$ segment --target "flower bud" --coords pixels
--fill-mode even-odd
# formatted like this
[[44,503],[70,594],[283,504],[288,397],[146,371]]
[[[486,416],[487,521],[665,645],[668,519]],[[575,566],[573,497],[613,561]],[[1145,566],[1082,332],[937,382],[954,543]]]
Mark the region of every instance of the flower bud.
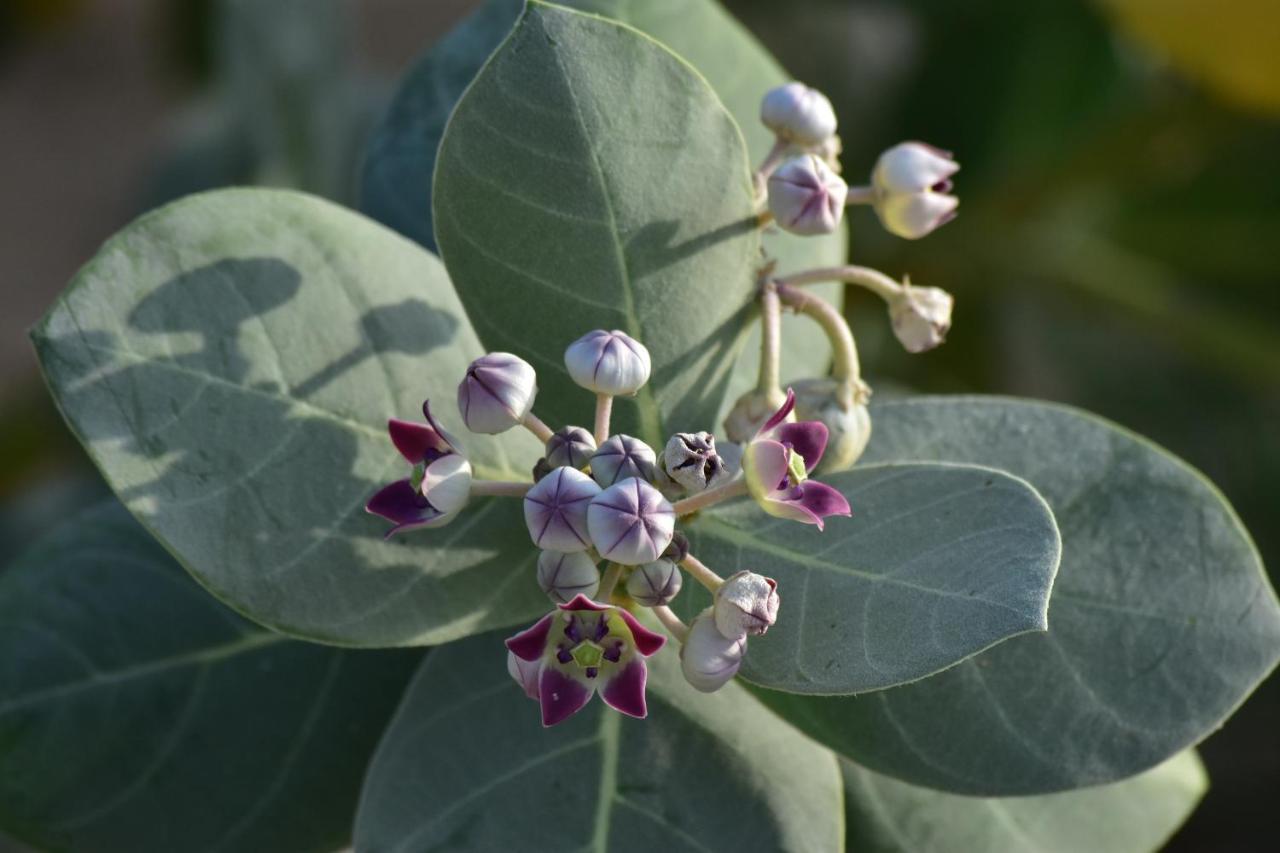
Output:
[[673,534],[672,541],[662,553],[661,558],[674,563],[678,565],[685,560],[689,552],[689,542],[686,536],[677,529]]
[[893,332],[906,350],[912,353],[920,353],[936,347],[945,341],[945,336],[951,325],[951,316],[954,300],[948,292],[935,287],[916,287],[904,281],[903,291],[888,304]]
[[776,590],[777,585],[774,580],[749,571],[740,571],[729,577],[714,593],[713,617],[716,630],[728,639],[744,638],[750,635],[763,635],[776,620],[780,601]]
[[648,381],[651,371],[649,351],[640,343],[621,331],[594,330],[573,343],[566,350],[564,359],[567,370],[575,383],[593,392],[611,395],[633,395]]
[[630,478],[638,478],[650,483],[654,479],[656,468],[656,454],[648,445],[638,439],[624,435],[615,435],[603,442],[590,460],[592,478],[604,488]]
[[600,487],[587,475],[573,468],[558,467],[535,484],[525,496],[523,506],[526,523],[534,544],[542,549],[564,552],[580,552],[591,546],[591,540],[588,532],[587,513],[591,501],[601,493]]
[[788,232],[800,235],[828,234],[836,230],[842,219],[847,192],[847,186],[843,179],[832,170],[821,157],[813,154],[806,154],[784,162],[768,179],[768,205],[779,227]]
[[540,458],[533,467],[532,472],[532,478],[534,483],[538,483],[553,471],[558,466],[553,466],[544,458]]
[[[742,395],[736,402],[724,421],[725,433],[730,442],[742,444],[750,441],[761,427],[785,402],[785,396],[780,390],[775,393],[766,393],[755,389]],[[788,414],[787,421],[794,421],[794,415]]]
[[601,582],[600,573],[594,561],[583,551],[568,553],[553,551],[542,551],[537,562],[537,581],[541,589],[557,604],[566,604],[579,594],[594,598]]
[[566,466],[580,470],[586,468],[597,448],[592,434],[582,427],[566,426],[554,433],[546,443],[545,449],[547,463],[553,467]]
[[796,416],[799,421],[819,421],[828,428],[828,442],[817,473],[829,473],[847,469],[862,455],[871,435],[871,419],[866,405],[871,390],[861,381],[844,383],[831,378],[800,380],[792,385],[796,396]]
[[959,199],[949,194],[952,187],[950,177],[960,168],[950,153],[919,142],[906,142],[890,148],[880,156],[872,176],[874,209],[886,230],[905,239],[919,239],[954,218]]
[[741,665],[747,646],[747,640],[745,635],[735,639],[728,639],[718,631],[715,625],[712,609],[708,607],[694,620],[680,652],[681,669],[686,680],[697,690],[708,693],[716,691],[734,677]]
[[662,468],[669,477],[691,494],[700,492],[727,479],[729,472],[727,465],[717,452],[714,437],[708,432],[678,433],[668,441],[662,456]]
[[760,117],[763,124],[783,140],[803,146],[820,146],[836,132],[837,120],[831,102],[822,93],[799,82],[792,82],[770,89],[762,100]]
[[659,557],[672,541],[675,521],[674,511],[671,505],[654,486],[637,478],[625,479],[606,489],[592,500],[587,512],[587,526],[591,541],[603,559],[630,566],[652,562]]
[[458,406],[465,424],[473,433],[498,434],[520,424],[532,408],[537,391],[535,371],[527,362],[511,354],[495,351],[473,361],[458,389]]
[[680,591],[682,584],[682,575],[676,564],[666,559],[659,559],[637,567],[628,578],[626,588],[630,597],[643,606],[651,607],[668,604]]

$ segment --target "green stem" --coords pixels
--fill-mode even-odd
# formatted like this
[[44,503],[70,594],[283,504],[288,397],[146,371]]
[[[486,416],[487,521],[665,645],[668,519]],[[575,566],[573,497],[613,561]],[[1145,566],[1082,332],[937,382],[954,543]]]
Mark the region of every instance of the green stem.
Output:
[[677,501],[673,505],[673,509],[677,517],[687,515],[725,500],[745,494],[748,490],[745,478],[739,476],[722,484],[711,488]]
[[685,568],[690,574],[712,593],[725,583],[723,579],[690,553],[681,562],[681,566]]
[[780,285],[793,286],[823,282],[840,281],[863,287],[875,293],[888,303],[899,297],[904,290],[903,286],[888,276],[872,268],[852,265],[838,267],[815,269],[788,276],[776,277],[775,281]]
[[772,283],[767,281],[761,286],[760,299],[762,328],[760,357],[757,390],[766,396],[773,397],[780,396],[781,307],[778,294]]
[[686,641],[690,629],[667,605],[656,605],[650,609],[668,631],[682,644]]
[[610,563],[602,578],[600,586],[596,596],[596,600],[604,604],[608,604],[621,574],[622,566],[616,563]]
[[[837,380],[849,383],[860,383],[860,364],[855,342],[850,327],[840,312],[828,302],[779,279],[775,281],[777,293],[782,302],[817,322],[827,335],[833,350],[833,362],[832,375]],[[795,282],[806,274],[791,277],[787,281]]]

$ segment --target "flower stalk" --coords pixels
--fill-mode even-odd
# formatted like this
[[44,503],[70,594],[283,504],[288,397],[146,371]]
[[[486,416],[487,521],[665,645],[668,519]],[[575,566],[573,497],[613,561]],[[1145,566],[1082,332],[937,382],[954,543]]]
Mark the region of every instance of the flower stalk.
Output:
[[596,596],[596,600],[602,603],[608,604],[619,579],[623,567],[617,563],[609,563],[609,564],[601,579],[600,586]]
[[696,580],[713,593],[724,584],[725,580],[690,553],[681,562],[681,566],[687,570]]
[[596,402],[593,435],[597,445],[601,445],[609,438],[613,395],[604,393],[597,393]]
[[533,483],[528,483],[509,481],[496,481],[472,480],[470,493],[474,497],[488,496],[517,497],[523,498],[532,487]]
[[654,614],[663,625],[675,638],[679,643],[684,643],[688,637],[689,626],[685,623],[666,605],[660,605],[650,608]]
[[781,309],[778,293],[771,282],[766,281],[762,286],[760,292],[760,301],[762,325],[761,350],[757,388],[762,394],[772,397],[781,395],[780,381]]
[[902,285],[883,273],[871,268],[857,265],[846,265],[838,267],[820,268],[774,279],[779,285],[792,286],[837,281],[856,285],[872,291],[887,303],[900,296],[903,290]]
[[530,411],[522,417],[521,424],[527,429],[544,444],[552,437],[553,431],[540,419]]
[[833,377],[842,383],[852,385],[860,381],[860,362],[852,333],[842,314],[831,304],[788,283],[802,279],[807,281],[805,272],[789,278],[775,280],[776,293],[781,302],[816,321],[825,332],[833,349]]
[[677,517],[688,515],[710,506],[728,499],[746,494],[748,490],[745,480],[740,476],[675,502],[672,506]]

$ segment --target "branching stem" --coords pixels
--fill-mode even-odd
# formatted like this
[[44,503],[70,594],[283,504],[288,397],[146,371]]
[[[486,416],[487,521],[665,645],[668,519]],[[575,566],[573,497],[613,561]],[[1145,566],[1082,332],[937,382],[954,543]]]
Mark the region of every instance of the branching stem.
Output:
[[745,478],[739,476],[731,480],[675,502],[672,507],[677,517],[684,516],[725,500],[745,494],[748,490]]
[[835,379],[847,383],[860,382],[860,364],[856,347],[850,327],[842,315],[834,306],[822,299],[793,286],[797,279],[803,279],[810,274],[802,273],[785,279],[775,279],[776,292],[781,302],[816,321],[826,333],[833,350],[833,363],[832,374]]

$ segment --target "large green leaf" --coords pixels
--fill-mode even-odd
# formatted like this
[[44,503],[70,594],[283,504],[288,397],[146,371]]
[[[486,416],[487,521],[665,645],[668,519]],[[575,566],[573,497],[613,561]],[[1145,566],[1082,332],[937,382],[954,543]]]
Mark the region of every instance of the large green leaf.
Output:
[[[761,637],[752,638],[741,674],[751,682],[775,689],[812,694],[846,694],[874,690],[923,678],[1013,635],[1045,629],[1049,596],[1062,548],[1052,514],[1041,497],[1024,482],[990,468],[943,464],[893,464],[863,467],[823,479],[848,497],[854,517],[828,519],[825,531],[766,515],[750,500],[737,501],[697,518],[688,530],[694,554],[723,575],[747,568],[776,578],[782,605],[777,624]],[[708,603],[700,588],[687,590],[676,602],[687,619]]]
[[653,377],[635,398],[615,407],[615,431],[640,435],[653,444],[665,439],[664,424],[686,428],[709,428],[719,408],[754,293],[759,244],[745,151],[738,128],[701,77],[678,57],[634,28],[532,1],[507,41],[495,53],[454,110],[441,144],[434,185],[435,229],[445,263],[476,325],[489,347],[517,351],[539,370],[541,416],[554,425],[587,421],[592,398],[570,380],[562,362],[565,346],[590,328],[621,328],[647,345],[653,359]]
[[598,699],[570,720],[550,729],[541,728],[538,708],[507,675],[501,638],[490,635],[460,642],[434,652],[419,672],[375,756],[363,793],[356,824],[356,849],[380,853],[429,850],[472,851],[518,850],[669,851],[753,850],[819,852],[841,850],[843,827],[839,773],[834,757],[768,713],[745,691],[732,684],[713,696],[697,693],[682,680],[673,647],[650,659],[649,718],[637,721],[605,708]]
[[1196,753],[1190,749],[1133,778],[1106,785],[1062,793],[1016,798],[974,798],[917,787],[867,771],[843,759],[841,765],[845,784],[847,849],[859,853],[948,853],[959,850],[992,853],[1136,853],[1158,850],[1195,808],[1207,788],[1208,779]]
[[856,698],[812,698],[770,693],[761,697],[804,731],[862,765],[916,784],[971,794],[1000,796],[1051,792],[1116,781],[1151,767],[1209,735],[1239,705],[1280,658],[1280,610],[1252,544],[1229,505],[1199,473],[1150,443],[1092,416],[1055,405],[984,398],[919,398],[874,407],[877,430],[866,459],[951,459],[1002,467],[1032,482],[1052,505],[1063,536],[1063,561],[1051,601],[1048,633],[1017,637],[947,671],[915,684]]
[[0,579],[0,826],[43,847],[81,851],[213,850],[330,851],[347,843],[364,768],[421,654],[410,651],[349,651],[293,641],[240,619],[202,591],[120,505],[112,502],[78,517],[22,557]]
[[83,270],[33,334],[48,382],[67,419],[124,502],[208,589],[248,616],[288,633],[352,646],[436,643],[529,617],[545,603],[531,577],[533,559],[516,501],[479,501],[451,526],[383,542],[385,523],[364,513],[363,504],[379,485],[408,473],[384,432],[388,416],[419,417],[423,398],[464,441],[480,476],[522,476],[539,453],[538,443],[521,429],[494,440],[461,432],[454,399],[456,383],[481,348],[439,262],[425,250],[358,215],[304,194],[272,190],[231,190],[190,197],[142,218],[108,243]]

